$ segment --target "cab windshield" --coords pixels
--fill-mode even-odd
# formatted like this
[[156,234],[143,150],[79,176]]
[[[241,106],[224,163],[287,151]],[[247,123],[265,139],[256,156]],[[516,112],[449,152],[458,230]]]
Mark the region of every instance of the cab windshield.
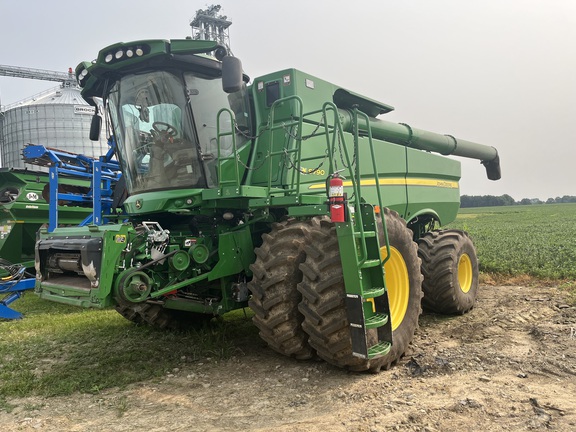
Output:
[[[108,110],[112,120],[119,158],[129,195],[153,190],[181,188],[208,188],[217,184],[216,172],[216,159],[218,154],[217,133],[217,114],[223,108],[230,108],[237,119],[236,129],[241,130],[240,126],[249,126],[248,108],[245,89],[230,95],[222,91],[221,78],[189,73],[178,76],[164,70],[141,74],[127,75],[115,83],[108,95]],[[227,157],[232,151],[232,137],[228,135],[220,139],[220,154]],[[222,132],[232,131],[233,126],[228,115],[221,115],[220,128]],[[244,134],[236,134],[238,148],[245,142]]]

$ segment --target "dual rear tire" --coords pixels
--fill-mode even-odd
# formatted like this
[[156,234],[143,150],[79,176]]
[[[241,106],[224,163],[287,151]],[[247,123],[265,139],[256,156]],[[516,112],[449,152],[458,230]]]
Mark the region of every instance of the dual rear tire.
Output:
[[[405,222],[396,212],[384,208],[384,214],[392,255],[385,265],[386,279],[389,295],[393,335],[393,345],[388,354],[374,359],[363,359],[352,355],[352,345],[345,303],[346,294],[344,284],[341,260],[335,226],[327,217],[317,217],[305,222],[288,222],[275,226],[271,233],[263,236],[263,245],[256,250],[257,259],[251,268],[255,274],[249,285],[252,295],[250,305],[255,313],[254,322],[260,330],[260,335],[276,352],[298,358],[309,358],[315,355],[336,366],[357,371],[387,369],[405,353],[418,325],[418,318],[421,312],[422,282],[417,247]],[[377,343],[376,330],[368,330],[368,344]],[[385,244],[384,231],[380,229],[380,244]],[[385,246],[380,252],[386,254]]]
[[[387,369],[401,358],[407,349],[418,326],[418,319],[421,312],[422,279],[416,245],[412,239],[412,232],[407,228],[406,223],[397,213],[388,209],[383,209],[391,254],[384,266],[391,316],[393,345],[386,355],[370,359],[359,358],[352,354],[352,342],[345,304],[346,295],[335,227],[326,220],[320,220],[318,229],[313,231],[313,240],[307,250],[307,259],[301,266],[304,277],[298,289],[303,295],[303,301],[298,308],[304,317],[303,328],[310,337],[309,342],[321,358],[334,365],[351,370],[377,372],[382,369]],[[368,346],[377,343],[377,329],[371,329],[367,332]],[[384,233],[380,222],[380,244],[385,244]],[[386,247],[382,247],[381,254],[384,258],[387,253]]]

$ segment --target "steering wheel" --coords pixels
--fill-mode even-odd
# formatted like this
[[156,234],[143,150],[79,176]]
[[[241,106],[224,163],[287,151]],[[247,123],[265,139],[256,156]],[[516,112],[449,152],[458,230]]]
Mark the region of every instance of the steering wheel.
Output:
[[153,130],[159,134],[165,134],[171,137],[173,137],[177,135],[177,129],[172,125],[168,123],[159,121],[155,121],[152,125]]

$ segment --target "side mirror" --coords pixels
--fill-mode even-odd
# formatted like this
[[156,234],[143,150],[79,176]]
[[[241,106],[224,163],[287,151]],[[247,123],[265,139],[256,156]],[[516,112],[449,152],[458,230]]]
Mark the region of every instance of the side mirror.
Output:
[[94,114],[91,121],[91,125],[89,135],[89,139],[93,141],[97,141],[99,140],[102,124],[102,119],[99,114]]
[[238,58],[230,56],[225,56],[222,60],[222,85],[224,92],[229,93],[233,93],[241,90],[243,85],[243,81],[242,66],[241,62]]

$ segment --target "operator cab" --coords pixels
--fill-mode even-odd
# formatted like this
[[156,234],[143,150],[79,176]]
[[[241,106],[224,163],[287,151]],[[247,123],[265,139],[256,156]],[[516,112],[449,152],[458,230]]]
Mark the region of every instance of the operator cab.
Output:
[[[228,109],[235,115],[236,125],[232,124],[230,115],[222,113],[219,127],[221,132],[235,131],[237,147],[241,147],[250,135],[251,119],[246,87],[244,83],[229,94],[224,91],[220,71],[209,72],[170,69],[131,73],[124,75],[114,82],[107,93],[107,105],[117,145],[118,156],[130,195],[156,190],[186,188],[210,188],[217,184],[217,160],[218,154],[217,125],[218,113],[223,109]],[[220,156],[228,156],[233,152],[232,135],[220,137]]]

